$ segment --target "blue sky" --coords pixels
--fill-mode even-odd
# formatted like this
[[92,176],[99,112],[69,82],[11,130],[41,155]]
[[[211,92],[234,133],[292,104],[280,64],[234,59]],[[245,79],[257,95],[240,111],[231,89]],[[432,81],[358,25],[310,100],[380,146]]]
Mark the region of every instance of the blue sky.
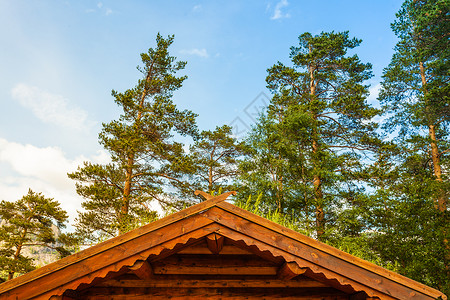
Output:
[[370,81],[372,94],[369,100],[374,104],[383,68],[390,62],[396,39],[389,27],[403,1],[397,0],[236,1],[92,1],[74,0],[50,1],[0,0],[0,102],[2,110],[0,121],[0,200],[16,200],[26,193],[29,188],[60,201],[73,220],[82,200],[75,192],[74,183],[65,176],[86,160],[103,163],[108,161],[108,156],[98,144],[97,139],[102,123],[117,118],[120,112],[110,95],[112,89],[123,91],[134,86],[141,74],[135,69],[139,62],[139,54],[154,46],[156,34],[175,34],[175,41],[170,49],[171,54],[189,63],[182,74],[189,75],[183,87],[175,93],[174,100],[179,108],[191,110],[198,114],[198,124],[201,130],[210,130],[220,125],[233,123],[239,127],[236,131],[241,137],[252,123],[251,112],[259,109],[270,94],[265,87],[266,70],[278,61],[289,63],[289,48],[296,45],[299,35],[305,32],[317,34],[323,31],[350,31],[350,35],[362,39],[362,44],[354,50],[364,62],[372,63],[375,77]]

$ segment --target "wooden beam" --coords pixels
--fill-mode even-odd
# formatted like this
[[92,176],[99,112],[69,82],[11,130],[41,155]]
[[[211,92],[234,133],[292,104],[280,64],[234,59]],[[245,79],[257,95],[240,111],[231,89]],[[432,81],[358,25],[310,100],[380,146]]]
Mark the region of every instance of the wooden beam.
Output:
[[228,266],[215,267],[199,266],[183,266],[168,265],[164,266],[155,266],[154,270],[154,274],[159,274],[178,275],[182,274],[197,275],[259,275],[276,275],[278,267],[274,266],[270,266],[256,267],[248,266],[244,267]]
[[148,262],[147,260],[141,260],[139,261],[138,261],[132,266],[128,268],[141,279],[148,279],[154,276],[153,272],[152,267]]
[[205,192],[198,190],[197,189],[194,193],[195,195],[199,195],[203,196],[206,200],[216,199],[220,199],[220,201],[222,201],[228,198],[231,194],[235,195],[237,194],[236,191],[232,191],[224,193],[220,195],[214,196]]
[[120,292],[120,289],[112,288],[105,289],[103,288],[93,288],[90,292],[83,294],[83,299],[94,299],[98,300],[103,299],[125,300],[132,299],[134,300],[139,299],[169,299],[227,299],[240,300],[249,299],[253,300],[268,299],[312,299],[316,300],[320,299],[325,300],[348,300],[348,295],[337,290],[328,288],[311,288],[307,289],[299,288],[242,288],[238,289],[222,288],[183,288],[173,287],[171,288],[154,288],[147,291],[139,289],[129,289],[126,293]]
[[64,295],[59,295],[61,296],[54,296],[50,297],[50,300],[78,300],[75,298]]
[[349,296],[349,300],[377,300],[380,298],[370,297],[364,292],[360,292],[350,295]]
[[[272,295],[254,295],[246,295],[242,296],[236,295],[208,294],[202,293],[204,294],[199,294],[187,296],[183,295],[170,295],[170,300],[183,300],[192,299],[193,296],[199,299],[218,300],[223,300],[226,296],[226,299],[235,300],[251,300],[272,299],[295,300],[348,300],[348,297],[343,295],[337,296],[294,296]],[[83,299],[88,300],[130,300],[130,295],[126,294],[124,295],[113,295],[113,297],[110,295],[99,295],[87,296]],[[167,300],[169,296],[165,295],[133,295],[132,298],[134,300],[146,300],[150,299],[155,300]]]
[[168,287],[187,288],[310,288],[327,287],[327,285],[317,281],[305,279],[306,280],[276,280],[278,279],[270,280],[247,279],[243,280],[225,279],[198,279],[194,280],[184,279],[155,279],[149,280],[109,280],[96,285],[99,287],[112,287],[135,288],[164,288]]
[[[222,249],[220,252],[221,255],[252,255],[253,253],[247,250],[231,245],[223,245]],[[177,252],[177,254],[211,254],[211,250],[208,248],[206,244],[204,245],[196,245],[191,247],[187,247]]]
[[214,254],[219,254],[223,248],[224,242],[224,237],[215,233],[214,233],[207,236],[206,239],[208,249]]
[[277,274],[280,279],[285,280],[290,280],[293,278],[306,272],[307,268],[301,268],[294,262],[285,262],[279,269]]
[[243,256],[239,255],[211,255],[172,255],[164,260],[152,262],[154,274],[181,275],[183,274],[188,275],[276,275],[278,268],[278,266],[269,261],[265,261],[254,255],[247,255]]

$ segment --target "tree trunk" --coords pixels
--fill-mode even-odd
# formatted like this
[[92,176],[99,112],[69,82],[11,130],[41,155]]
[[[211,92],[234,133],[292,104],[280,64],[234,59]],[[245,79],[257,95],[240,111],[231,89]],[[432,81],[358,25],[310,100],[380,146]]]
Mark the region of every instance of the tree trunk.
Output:
[[[314,176],[313,180],[314,192],[314,200],[316,207],[315,206],[316,229],[317,239],[321,240],[323,235],[325,231],[325,217],[323,207],[322,181],[318,173],[318,162],[314,161]],[[310,82],[310,96],[312,101],[316,95],[316,85],[314,73],[314,66],[310,64],[309,68]],[[313,156],[313,160],[317,160],[316,156],[319,150],[319,146],[315,136],[317,132],[315,130],[313,133],[314,135],[312,143]],[[312,111],[314,121],[316,118],[316,114]],[[311,54],[312,50],[310,45],[309,50]]]
[[282,214],[283,214],[283,176],[279,177],[278,178],[277,197],[277,208],[279,213]]
[[[438,145],[437,146],[436,131],[437,127],[429,118],[428,125],[430,142],[431,152],[431,157],[433,165],[434,176],[436,181],[441,184],[443,182],[442,175],[441,165],[440,161]],[[438,195],[436,202],[436,207],[440,212],[444,212],[446,209],[447,203],[445,196],[445,191],[441,190]],[[423,62],[420,62],[419,64],[421,80],[424,96],[426,96],[427,92],[426,86],[427,82],[425,74],[425,70]]]
[[214,155],[216,147],[215,142],[212,150],[210,154],[210,164],[208,172],[208,185],[209,193],[211,193],[213,188],[213,173]]
[[126,177],[125,181],[121,208],[119,222],[120,222],[119,227],[119,235],[125,233],[126,231],[126,216],[128,215],[131,192],[132,182],[133,168],[134,160],[132,156],[129,156],[128,158],[126,170]]
[[[435,125],[429,125],[429,135],[431,142],[430,141],[431,151],[431,158],[432,158],[434,174],[437,182],[442,183],[443,181],[442,177],[442,173],[439,154],[436,137],[436,129]],[[445,196],[445,191],[440,189],[438,196],[436,205],[437,209],[441,212],[445,212],[446,210],[447,203]]]
[[[437,198],[435,204],[436,209],[443,214],[447,211],[447,206],[446,191],[442,187],[443,182],[441,165],[439,151],[437,143],[436,132],[437,127],[429,118],[428,130],[430,141],[431,153],[431,157],[433,165],[433,170],[435,179],[438,183],[439,188]],[[450,248],[449,241],[447,237],[447,232],[444,231],[444,235],[443,244],[446,251],[444,255],[444,266],[448,273],[450,273]],[[421,80],[424,96],[426,96],[427,92],[426,86],[427,82],[425,74],[425,70],[423,62],[419,62]]]
[[[325,231],[325,217],[323,207],[323,203],[322,182],[320,177],[318,174],[316,167],[315,166],[315,171],[313,180],[314,192],[314,198],[316,207],[315,209],[316,225],[316,229],[317,239],[320,241]],[[314,139],[313,144],[313,152],[315,156],[318,150],[318,144]]]
[[[125,176],[126,174],[122,199],[122,204],[119,219],[119,235],[120,235],[126,232],[126,216],[128,215],[131,195],[133,175],[133,171],[135,159],[135,154],[132,150],[127,155],[127,165],[125,169]],[[137,116],[135,122],[136,125],[141,119],[145,101],[145,99],[149,93],[148,89],[144,86],[139,103],[139,108]],[[147,74],[146,79],[147,84],[150,80],[153,68],[153,64],[152,66]]]
[[[27,229],[25,228],[21,236],[19,245],[17,245],[17,248],[13,258],[14,261],[16,261],[19,257],[23,244],[24,239],[27,233]],[[14,270],[10,270],[8,273],[8,280],[9,280],[13,279],[15,272]],[[28,219],[27,219],[28,221],[30,220]]]

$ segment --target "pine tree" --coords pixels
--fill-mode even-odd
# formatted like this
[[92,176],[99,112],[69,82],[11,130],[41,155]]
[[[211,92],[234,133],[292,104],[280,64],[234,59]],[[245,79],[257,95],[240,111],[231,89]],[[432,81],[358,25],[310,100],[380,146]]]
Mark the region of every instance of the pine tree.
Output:
[[77,228],[80,233],[92,240],[99,240],[118,235],[148,222],[156,217],[156,212],[151,210],[149,206],[151,201],[155,200],[165,207],[178,204],[166,194],[168,186],[182,184],[183,175],[189,171],[190,165],[183,149],[183,145],[173,139],[174,134],[185,136],[196,136],[195,114],[188,110],[180,111],[172,101],[173,92],[180,88],[186,76],[178,77],[174,74],[183,69],[187,64],[169,55],[168,48],[173,42],[174,36],[164,38],[158,33],[156,40],[156,48],[150,48],[148,52],[141,54],[142,64],[138,69],[143,75],[135,87],[122,92],[112,91],[115,102],[124,110],[119,119],[103,125],[99,138],[102,146],[111,153],[112,163],[107,165],[100,165],[87,163],[76,172],[69,174],[69,177],[78,181],[77,192],[87,199],[82,205],[86,211],[79,214]]
[[63,246],[58,244],[51,226],[55,226],[59,229],[64,228],[68,217],[66,212],[60,208],[60,204],[52,198],[46,198],[40,193],[35,193],[30,189],[27,194],[20,199],[14,202],[4,201],[0,201],[0,218],[2,222],[0,229],[0,270],[8,272],[8,280],[12,279],[16,273],[22,274],[34,269],[33,259],[23,255],[23,250],[27,247],[36,246],[49,248],[58,251],[61,256],[67,255],[68,251]]
[[[362,187],[359,183],[362,167],[361,158],[378,147],[379,139],[375,133],[376,125],[370,120],[379,112],[367,104],[368,86],[363,83],[372,76],[370,64],[361,63],[357,55],[348,56],[347,51],[359,45],[361,41],[348,36],[348,32],[337,33],[331,32],[313,36],[309,33],[302,34],[299,38],[299,46],[291,48],[292,67],[279,63],[268,69],[267,84],[274,94],[266,114],[256,126],[250,138],[250,146],[255,148],[255,160],[249,163],[258,168],[252,172],[258,174],[260,186],[269,186],[273,197],[267,201],[277,203],[278,210],[293,209],[308,220],[312,214],[314,221],[315,236],[320,239],[325,239],[326,224],[339,221],[337,213],[349,207],[355,207],[360,199],[359,195]],[[258,169],[262,164],[266,169]],[[251,179],[251,175],[246,178]]]
[[[381,264],[408,277],[448,293],[450,280],[445,270],[444,260],[446,249],[442,242],[445,237],[445,233],[450,231],[450,223],[435,206],[435,188],[432,177],[432,165],[428,159],[423,156],[420,149],[407,149],[407,147],[400,147],[392,143],[389,148],[381,149],[377,162],[373,167],[371,175],[371,182],[376,192],[370,195],[367,207],[367,220],[373,229],[368,240],[369,247],[379,258]],[[404,153],[410,153],[406,159]]]
[[436,199],[436,207],[442,212],[447,210],[448,195],[444,192],[449,186],[444,181],[442,163],[447,163],[449,146],[450,101],[449,94],[449,63],[450,43],[447,36],[450,30],[449,7],[448,1],[419,1],[407,0],[403,5],[397,16],[396,22],[392,24],[393,31],[400,39],[395,48],[395,53],[389,66],[384,70],[382,88],[379,97],[385,109],[391,117],[384,127],[391,132],[399,128],[399,140],[416,145],[430,150],[425,150],[433,165],[433,175],[440,191]]
[[238,142],[232,135],[232,127],[225,125],[217,128],[213,131],[202,131],[199,138],[190,148],[190,152],[195,169],[193,184],[196,188],[204,191],[213,192],[218,192],[219,190],[228,191],[233,189],[233,182],[239,173],[238,162],[239,158],[245,153],[244,142]]
[[449,136],[450,112],[449,83],[449,54],[450,48],[448,36],[450,27],[449,13],[450,5],[448,1],[434,0],[429,1],[415,0],[407,0],[403,4],[392,27],[399,40],[390,64],[384,71],[380,99],[388,119],[383,128],[389,133],[398,134],[394,140],[399,150],[394,167],[397,173],[396,179],[390,181],[383,200],[391,212],[391,219],[380,218],[376,220],[374,225],[382,232],[374,242],[384,246],[377,249],[383,258],[397,264],[399,272],[446,292],[450,292],[450,265],[448,194],[450,183],[446,170],[450,169],[449,158],[450,141]]

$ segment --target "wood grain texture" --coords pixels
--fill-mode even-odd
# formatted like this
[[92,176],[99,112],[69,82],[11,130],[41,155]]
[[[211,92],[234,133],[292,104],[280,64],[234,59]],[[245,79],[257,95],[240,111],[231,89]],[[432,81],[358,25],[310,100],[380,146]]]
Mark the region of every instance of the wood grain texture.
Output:
[[317,281],[307,279],[298,281],[294,280],[286,281],[288,280],[266,279],[244,279],[240,280],[230,279],[209,279],[206,276],[205,278],[193,280],[191,279],[168,279],[160,280],[162,279],[146,280],[111,280],[100,283],[96,286],[103,287],[126,287],[165,288],[173,287],[182,288],[227,288],[225,287],[234,288],[263,288],[267,287],[272,288],[302,288],[327,287],[327,285]]
[[218,254],[222,251],[224,243],[224,237],[219,235],[215,233],[214,233],[207,236],[206,239],[208,249],[214,254]]
[[241,299],[327,299],[344,299],[348,300],[348,295],[331,288],[276,288],[205,288],[156,288],[149,290],[147,294],[145,289],[133,289],[124,294],[120,294],[121,289],[109,288],[99,288],[91,290],[89,293],[81,295],[83,299],[172,299]]
[[278,270],[277,276],[281,279],[284,280],[290,280],[295,277],[299,275],[301,275],[305,273],[307,269],[305,268],[300,268],[297,263],[293,262],[285,262]]
[[154,277],[153,270],[152,266],[149,264],[147,260],[142,260],[144,261],[138,261],[132,266],[128,268],[141,279],[148,279]]

